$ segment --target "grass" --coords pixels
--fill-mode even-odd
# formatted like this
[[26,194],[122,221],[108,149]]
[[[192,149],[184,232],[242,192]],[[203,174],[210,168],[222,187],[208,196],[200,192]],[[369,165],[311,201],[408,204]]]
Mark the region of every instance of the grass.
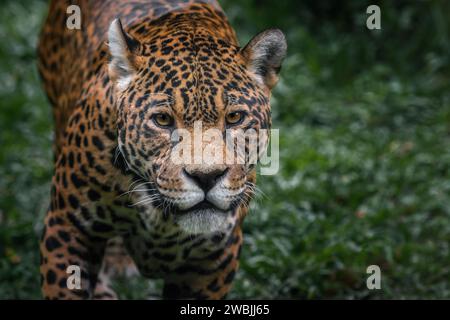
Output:
[[[294,11],[295,1],[277,3],[246,1],[225,1],[223,5],[243,44],[264,27],[280,26],[287,34],[289,50],[273,100],[274,127],[280,130],[281,169],[277,176],[259,176],[259,186],[266,195],[253,202],[251,213],[244,223],[245,240],[240,269],[230,298],[348,298],[352,299],[405,298],[450,298],[450,87],[450,56],[448,2],[400,2],[397,6],[382,1],[382,30],[370,31],[365,28],[365,1],[355,2],[337,10],[307,0]],[[41,89],[35,62],[35,48],[39,27],[46,12],[46,2],[5,1],[0,12],[0,50],[0,214],[0,298],[40,299],[38,265],[38,238],[49,197],[49,185],[52,169],[52,122],[50,108]],[[157,291],[162,286],[158,282],[149,287],[140,280],[118,282],[117,286],[123,298],[138,298]],[[374,263],[382,269],[382,290],[368,290],[366,268]]]

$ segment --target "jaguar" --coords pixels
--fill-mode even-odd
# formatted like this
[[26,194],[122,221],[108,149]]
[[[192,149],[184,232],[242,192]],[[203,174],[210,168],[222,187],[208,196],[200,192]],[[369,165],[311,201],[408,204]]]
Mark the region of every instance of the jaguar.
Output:
[[[257,167],[252,163],[220,163],[204,161],[197,163],[174,163],[170,155],[180,142],[173,139],[173,134],[181,129],[191,133],[198,122],[203,130],[250,129],[260,131],[271,127],[270,95],[276,83],[287,48],[285,36],[279,29],[269,29],[256,35],[244,46],[240,46],[235,33],[218,3],[206,0],[102,0],[52,0],[38,43],[38,67],[54,118],[54,173],[52,178],[49,209],[46,214],[40,246],[41,258],[40,270],[43,296],[47,299],[115,299],[119,297],[111,287],[115,276],[140,274],[148,279],[163,279],[162,297],[168,299],[224,299],[229,291],[238,268],[242,242],[242,224],[255,193]],[[81,27],[77,29],[67,27],[68,7],[74,5],[79,8]],[[77,270],[81,281],[74,287],[70,270]],[[210,140],[203,148],[216,143]]]

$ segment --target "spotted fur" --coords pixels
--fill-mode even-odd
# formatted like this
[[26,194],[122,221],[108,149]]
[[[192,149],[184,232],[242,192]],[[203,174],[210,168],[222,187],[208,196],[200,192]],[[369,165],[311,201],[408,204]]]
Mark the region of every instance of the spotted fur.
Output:
[[[175,165],[170,162],[169,155],[174,146],[169,135],[175,127],[192,131],[196,122],[201,121],[204,129],[217,128],[224,131],[228,126],[225,120],[227,113],[235,111],[243,112],[246,116],[237,128],[270,129],[270,91],[274,87],[286,49],[283,33],[275,29],[260,33],[244,47],[239,46],[234,32],[216,1],[135,1],[53,0],[50,5],[48,17],[44,25],[39,44],[39,68],[55,119],[55,170],[52,182],[50,207],[46,216],[41,245],[41,271],[43,296],[50,299],[117,298],[109,286],[110,274],[113,270],[133,270],[133,261],[141,274],[149,278],[163,278],[165,282],[163,296],[167,298],[217,299],[226,297],[237,270],[242,241],[241,225],[254,190],[256,170],[252,164],[216,165],[205,163],[198,165]],[[81,8],[82,30],[66,29],[66,8],[76,3]],[[66,269],[70,264],[81,267],[81,290],[68,290]],[[175,123],[169,128],[158,126],[153,119],[157,112],[168,113]],[[213,202],[214,208],[193,209],[198,201]]]

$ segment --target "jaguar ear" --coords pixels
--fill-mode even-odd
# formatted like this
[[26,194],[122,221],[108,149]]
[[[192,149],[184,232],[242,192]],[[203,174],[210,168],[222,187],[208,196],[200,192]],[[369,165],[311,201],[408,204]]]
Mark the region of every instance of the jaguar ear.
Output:
[[108,42],[111,58],[108,69],[110,77],[117,86],[119,90],[123,90],[127,87],[136,71],[137,61],[137,54],[140,47],[140,43],[125,32],[123,29],[120,19],[114,19],[110,25],[108,32]]
[[281,68],[282,62],[286,54],[287,48],[286,40],[284,34],[279,29],[270,29],[259,33],[240,51],[246,60],[247,68],[251,71],[258,82],[263,85],[271,89],[275,86],[278,80],[278,74]]

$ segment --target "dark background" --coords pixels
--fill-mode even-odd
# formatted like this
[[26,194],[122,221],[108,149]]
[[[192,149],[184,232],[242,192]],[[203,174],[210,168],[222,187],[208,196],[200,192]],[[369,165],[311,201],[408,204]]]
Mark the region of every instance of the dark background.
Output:
[[[244,225],[245,239],[240,269],[230,298],[450,298],[450,60],[450,1],[285,1],[230,0],[221,2],[243,45],[260,30],[277,26],[286,33],[289,47],[279,84],[273,94],[274,127],[280,130],[281,170],[277,176],[260,176],[258,184],[263,193],[253,204],[251,212]],[[35,44],[47,7],[46,1],[4,0],[0,7],[0,298],[40,298],[38,238],[49,199],[49,183],[52,171],[51,145],[53,125],[49,105],[42,91],[36,68]],[[157,294],[162,283],[123,279],[116,284],[122,298],[140,298]],[[375,2],[381,7],[381,30],[366,29],[366,7]],[[366,268],[373,264],[379,265],[382,272],[382,290],[368,290]]]

